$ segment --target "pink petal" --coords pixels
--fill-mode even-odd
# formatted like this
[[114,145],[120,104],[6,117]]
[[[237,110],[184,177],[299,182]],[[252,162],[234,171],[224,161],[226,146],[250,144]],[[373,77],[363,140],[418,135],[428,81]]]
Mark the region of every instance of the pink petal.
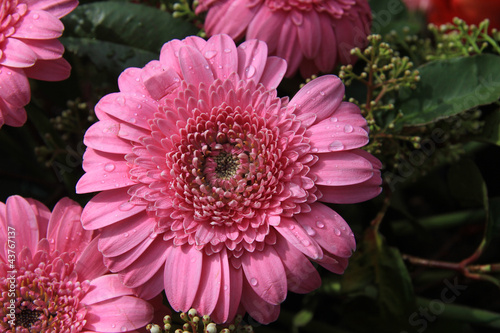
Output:
[[5,124],[14,127],[18,127],[23,126],[27,119],[27,115],[25,109],[14,106],[0,98],[0,129],[4,123]]
[[131,67],[124,70],[120,75],[118,79],[118,85],[120,92],[132,93],[136,93],[142,95],[146,95],[147,91],[141,82],[141,78],[142,68]]
[[242,257],[242,266],[247,280],[256,293],[262,299],[271,304],[280,304],[286,297],[287,291],[286,274],[281,260],[273,247],[268,246],[262,251],[246,252]]
[[302,214],[298,214],[293,217],[313,236],[313,239],[324,249],[335,256],[347,258],[351,256],[356,247],[355,238],[348,224],[334,211],[322,203],[316,202],[317,203],[310,204],[311,212]]
[[325,254],[324,258],[317,260],[313,260],[325,268],[334,273],[339,274],[343,274],[348,265],[348,258],[342,258],[334,256],[329,254]]
[[158,236],[155,234],[151,234],[150,236],[136,246],[130,250],[118,256],[112,257],[104,257],[104,263],[108,268],[112,272],[120,272],[121,276],[122,271],[131,265],[137,260],[142,256],[144,252],[148,249]]
[[22,40],[35,54],[37,59],[42,60],[52,60],[61,58],[64,52],[64,47],[60,41],[56,39],[43,40],[27,39]]
[[32,10],[41,10],[46,11],[58,18],[60,18],[64,16],[73,10],[78,5],[78,1],[74,0],[25,0],[24,2],[28,4],[28,7]]
[[350,125],[363,128],[366,132],[370,132],[365,118],[361,116],[361,112],[359,108],[356,104],[348,102],[341,102],[340,106],[336,110],[332,115],[329,121],[336,121],[344,123],[349,123]]
[[286,72],[287,64],[285,60],[281,58],[277,57],[271,57],[273,56],[267,58],[266,66],[265,66],[262,77],[261,76],[260,82],[269,90],[276,89],[281,82]]
[[136,289],[137,294],[141,299],[149,300],[153,298],[162,292],[164,288],[164,269],[159,269],[148,281]]
[[170,245],[160,237],[156,237],[154,241],[142,254],[139,260],[134,261],[134,262],[122,271],[120,273],[123,283],[127,286],[134,288],[142,285],[155,275],[157,271],[165,265],[165,261],[171,250],[172,246]]
[[381,174],[380,170],[374,170],[373,176],[369,179],[363,182],[357,184],[342,186],[325,186],[317,185],[317,187],[322,193],[321,201],[330,203],[343,204],[348,204],[361,202],[372,199],[380,194],[382,190],[381,186],[382,182]]
[[191,307],[195,298],[200,283],[203,260],[203,253],[191,246],[180,246],[178,247],[173,247],[171,252],[166,261],[164,275],[165,281],[165,293],[172,308],[176,311],[188,311]]
[[88,291],[85,295],[81,300],[82,303],[86,305],[91,305],[103,301],[121,296],[130,295],[134,294],[132,289],[124,286],[120,280],[118,274],[109,274],[100,276],[90,281],[90,287]]
[[242,297],[241,300],[242,305],[252,318],[263,324],[268,324],[274,321],[278,318],[280,310],[280,306],[271,304],[265,301],[257,295],[246,279],[243,279]]
[[35,63],[37,59],[36,55],[30,47],[23,42],[17,39],[13,38],[7,38],[2,44],[2,48],[3,56],[0,57],[0,64],[8,67],[23,68],[31,66]]
[[238,54],[238,73],[241,79],[249,81],[250,80],[254,81],[255,83],[259,83],[265,68],[267,60],[268,54],[267,49],[267,45],[263,42],[256,40],[248,40],[243,43],[239,46],[237,50]]
[[274,227],[288,242],[310,258],[316,259],[321,258],[323,254],[321,248],[307,233],[298,223],[292,219],[284,217],[281,218],[280,224]]
[[67,79],[70,76],[71,68],[70,64],[63,58],[51,60],[38,60],[33,67],[25,68],[25,72],[28,77],[34,79],[53,82],[54,81],[59,81]]
[[45,205],[38,201],[30,198],[26,198],[26,200],[30,204],[33,211],[36,217],[39,227],[39,238],[41,239],[47,237],[47,231],[50,217],[52,213]]
[[[0,65],[0,98],[4,99],[5,102],[16,108],[21,108],[29,103],[31,95],[29,83],[25,73],[23,69],[11,68]],[[15,116],[10,113],[4,114],[6,124],[8,114],[15,119],[20,116],[17,112]],[[25,118],[25,114],[23,118]]]
[[[223,80],[228,78],[231,73],[238,72],[238,52],[234,42],[228,35],[220,34],[212,37],[208,40],[201,52],[204,56],[210,65],[214,78]],[[203,80],[210,85],[211,81],[207,81]]]
[[298,293],[308,293],[320,287],[321,285],[321,277],[309,260],[297,249],[293,246],[291,246],[287,240],[282,237],[278,237],[275,247],[277,252],[281,259],[286,272],[288,289],[293,292]]
[[284,22],[283,26],[277,31],[280,31],[280,37],[275,54],[279,57],[284,58],[287,62],[287,70],[285,76],[289,77],[293,76],[296,72],[301,62],[303,57],[302,53],[296,51],[300,48],[297,34],[298,34],[296,25],[294,24],[292,20],[289,16]]
[[334,67],[336,63],[337,59],[337,45],[336,38],[330,17],[326,14],[320,12],[319,19],[321,35],[321,47],[319,53],[315,59],[315,63],[321,72],[330,72]]
[[48,224],[47,237],[49,239],[54,239],[54,249],[63,252],[69,252],[76,251],[77,254],[81,253],[90,242],[92,235],[92,231],[87,231],[83,229],[80,219],[82,210],[81,206],[79,204],[68,198],[62,198],[55,206],[53,210]]
[[210,317],[217,323],[225,323],[231,320],[235,316],[239,306],[242,292],[243,274],[242,269],[236,269],[229,263],[226,249],[223,249],[220,253],[222,267],[221,274],[221,285],[220,292],[216,306]]
[[100,332],[124,332],[142,327],[149,323],[153,316],[154,308],[147,302],[138,298],[130,296],[121,296],[116,298],[87,306],[87,315],[85,316],[86,324],[84,328]]
[[7,226],[16,229],[16,251],[21,251],[24,247],[29,248],[33,254],[39,240],[39,228],[36,217],[28,201],[19,196],[9,196],[6,201],[6,210]]
[[104,112],[114,117],[123,121],[150,131],[150,126],[148,122],[150,119],[154,119],[154,114],[158,111],[156,102],[146,96],[146,98],[141,97],[129,94],[130,93],[114,93],[103,96],[96,106],[96,115],[100,112]]
[[192,307],[198,310],[201,315],[210,315],[214,310],[218,302],[222,281],[221,257],[219,253],[215,253],[209,256],[205,255],[203,259],[203,264],[200,282],[197,294],[193,302]]
[[75,269],[78,273],[79,278],[83,281],[84,280],[91,280],[100,276],[107,272],[108,270],[104,264],[102,254],[98,250],[98,236],[91,241],[78,258],[76,262]]
[[161,68],[161,63],[158,61],[152,61],[144,67],[141,73],[141,78],[144,85],[150,95],[154,99],[158,100],[162,98],[169,93],[176,89],[180,84],[180,78],[178,74],[171,68]]
[[[4,263],[8,262],[7,261],[7,247],[4,245],[8,243],[7,239],[8,235],[8,224],[6,212],[6,205],[2,202],[0,202],[0,244],[4,244],[0,249],[0,261]],[[2,266],[3,267],[4,266],[0,265],[0,270]]]
[[179,55],[179,60],[183,78],[188,83],[192,84],[197,88],[201,82],[205,83],[208,87],[214,80],[214,74],[211,69],[205,57],[201,54],[199,50],[191,46],[187,45],[180,48]]
[[122,254],[130,250],[146,239],[150,235],[153,233],[153,228],[156,224],[156,220],[147,216],[146,214],[137,214],[123,219],[118,223],[110,225],[103,229],[100,235],[99,249],[106,257],[114,257]]
[[298,91],[296,95],[292,98],[289,105],[297,107],[295,113],[299,120],[304,117],[309,113],[315,113],[317,116],[317,122],[318,122],[332,115],[341,103],[344,96],[344,86],[341,80],[337,77],[333,75],[324,75],[311,81]]
[[318,162],[311,167],[310,173],[317,176],[316,184],[332,186],[338,186],[358,184],[367,180],[373,176],[373,166],[367,159],[351,151],[340,151],[338,152],[326,153],[317,155],[319,158]]
[[205,20],[205,30],[209,36],[222,33],[227,34],[236,41],[242,38],[247,27],[250,22],[259,8],[259,6],[249,6],[247,0],[233,0],[229,1],[216,3],[210,9]]
[[297,28],[298,34],[298,39],[300,43],[300,47],[305,57],[311,59],[317,57],[321,46],[322,39],[320,22],[318,14],[315,10],[306,11],[300,13],[303,16],[301,25]]
[[23,17],[21,24],[17,24],[15,32],[10,36],[15,38],[38,39],[48,39],[57,38],[61,36],[64,29],[63,25],[59,19],[45,11],[39,10],[30,10]]
[[132,152],[132,146],[129,141],[121,138],[118,135],[120,128],[120,124],[115,121],[109,120],[102,120],[104,121],[99,121],[91,126],[84,135],[84,144],[89,147],[100,151],[118,154],[126,154]]
[[250,23],[247,30],[246,37],[247,40],[256,39],[266,42],[270,54],[276,53],[275,52],[281,37],[280,32],[288,15],[283,11],[273,11],[263,4],[255,15],[254,19]]
[[[361,127],[355,126],[348,122],[340,122],[335,116],[312,125],[305,134],[310,138],[311,149],[315,152],[321,153],[334,151],[349,150],[361,147],[365,145],[369,142],[369,139],[367,131]],[[359,113],[358,117],[360,118],[359,122],[364,119]]]
[[130,204],[128,201],[130,196],[125,189],[116,189],[99,193],[91,199],[84,208],[82,214],[81,218],[84,228],[91,230],[95,230],[125,219],[129,217],[144,211],[146,207],[144,206]]

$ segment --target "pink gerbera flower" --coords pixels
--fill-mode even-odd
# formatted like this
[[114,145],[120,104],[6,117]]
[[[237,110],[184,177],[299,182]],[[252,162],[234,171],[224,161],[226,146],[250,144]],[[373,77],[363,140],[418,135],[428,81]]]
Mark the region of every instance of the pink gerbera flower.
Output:
[[143,68],[129,68],[122,73],[118,81],[120,92],[105,96],[96,106],[98,121],[85,133],[84,175],[77,184],[77,193],[100,191],[84,208],[82,221],[86,229],[102,229],[99,245],[109,269],[120,274],[129,287],[140,287],[143,297],[152,297],[164,288],[172,309],[186,311],[192,307],[220,323],[230,321],[240,306],[259,322],[266,323],[275,320],[288,289],[302,294],[320,286],[320,277],[308,258],[336,273],[342,273],[355,246],[354,236],[345,221],[331,209],[318,201],[341,203],[368,200],[380,192],[380,162],[368,153],[358,148],[369,142],[366,122],[355,104],[343,102],[344,86],[336,76],[323,76],[305,85],[292,100],[277,97],[276,89],[286,70],[286,62],[280,58],[268,56],[266,43],[251,39],[237,47],[228,35],[215,35],[207,41],[197,37],[171,41],[163,46],[159,61],[152,61]]
[[199,4],[196,10],[198,14],[208,10],[204,26],[208,36],[221,33],[226,33],[236,40],[240,40],[244,35],[248,39],[257,39],[267,42],[270,54],[284,58],[288,62],[287,77],[293,76],[299,68],[303,77],[308,77],[321,71],[325,73],[332,71],[337,64],[351,64],[357,59],[350,54],[351,49],[355,47],[364,47],[370,30],[371,22],[371,11],[367,0],[210,0],[199,0]]
[[22,126],[26,121],[26,114],[24,106],[28,104],[31,96],[28,78],[49,81],[57,81],[66,79],[70,73],[70,65],[62,56],[65,47],[56,39],[61,36],[64,28],[62,23],[59,19],[73,10],[78,4],[78,0],[0,0],[0,127],[4,124],[12,126]]
[[67,198],[60,200],[54,208],[52,214],[41,202],[12,195],[5,203],[0,203],[0,244],[5,244],[0,252],[0,303],[0,331],[25,333],[32,332],[48,333],[63,332],[121,332],[130,331],[143,326],[152,318],[153,310],[149,303],[134,296],[133,290],[123,285],[116,274],[105,274],[107,270],[103,263],[102,255],[97,249],[97,239],[92,240],[92,232],[83,230],[80,219],[82,209],[78,204]]

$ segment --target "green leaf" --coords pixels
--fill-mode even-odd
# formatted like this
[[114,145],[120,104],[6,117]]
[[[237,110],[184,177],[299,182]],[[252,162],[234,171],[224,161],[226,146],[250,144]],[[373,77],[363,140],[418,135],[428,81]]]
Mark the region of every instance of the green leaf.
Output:
[[481,133],[474,137],[473,139],[493,144],[500,146],[500,109],[496,109],[490,113],[485,116],[484,121],[484,125]]
[[65,34],[61,40],[67,51],[81,57],[89,58],[99,69],[106,69],[113,73],[119,73],[128,67],[142,67],[148,62],[159,57],[159,52],[164,44],[173,39],[181,39],[197,33],[199,30],[184,20],[173,18],[171,14],[152,7],[124,2],[95,2],[78,6],[73,12],[62,19],[65,26]]
[[397,107],[404,117],[397,123],[407,126],[415,126],[422,125],[455,115],[479,105],[489,104],[498,100],[500,95],[500,56],[489,54],[483,54],[470,57],[434,61],[418,68],[421,77],[416,89],[402,89],[400,93],[400,102]]
[[293,321],[293,326],[296,327],[302,327],[307,325],[313,318],[314,314],[311,310],[307,309],[303,309],[294,316]]
[[400,0],[370,0],[370,6],[372,10],[372,27],[371,29],[372,33],[377,34],[384,35],[392,31],[401,32],[408,27],[410,28],[410,33],[415,33],[418,29],[416,22],[410,22],[407,9],[404,3]]
[[497,197],[489,200],[489,216],[485,232],[485,240],[487,244],[494,238],[500,236],[500,197]]
[[80,57],[86,57],[91,60],[98,69],[105,69],[114,74],[118,74],[128,67],[142,67],[151,60],[158,59],[159,54],[132,47],[104,41],[101,41],[89,38],[82,38],[69,37],[60,39],[67,51],[75,54]]
[[450,191],[453,197],[458,200],[462,207],[471,208],[483,207],[487,212],[488,202],[487,191],[486,184],[476,164],[471,159],[463,159],[458,163],[453,165],[450,169],[447,176]]

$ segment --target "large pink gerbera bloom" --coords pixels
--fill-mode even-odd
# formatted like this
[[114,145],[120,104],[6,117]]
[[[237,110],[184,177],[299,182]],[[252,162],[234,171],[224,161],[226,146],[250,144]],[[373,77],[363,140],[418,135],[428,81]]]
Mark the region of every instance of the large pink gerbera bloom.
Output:
[[87,231],[82,228],[80,220],[82,208],[76,203],[67,198],[60,200],[51,213],[44,205],[37,201],[16,196],[7,198],[6,204],[0,202],[0,243],[3,247],[0,251],[0,332],[37,333],[77,332],[127,332],[143,326],[153,317],[153,309],[149,303],[134,296],[133,290],[123,285],[116,274],[105,274],[107,270],[103,263],[103,258],[97,247],[97,238],[92,240],[92,231]]
[[343,102],[344,85],[333,75],[318,78],[305,85],[292,100],[277,97],[276,89],[286,70],[286,63],[282,58],[268,57],[266,43],[251,39],[237,47],[228,35],[215,35],[207,41],[197,37],[171,41],[163,46],[159,61],[152,61],[143,68],[129,68],[122,73],[118,81],[120,92],[104,96],[96,106],[98,121],[85,134],[84,174],[77,184],[77,193],[101,191],[83,208],[82,221],[85,229],[102,229],[99,244],[109,270],[120,273],[126,286],[140,287],[143,297],[150,298],[164,289],[171,306],[176,310],[186,311],[192,307],[221,323],[232,319],[240,306],[258,321],[265,323],[275,320],[288,289],[302,294],[320,286],[320,277],[308,258],[336,273],[342,273],[355,246],[354,236],[345,221],[329,207],[319,202],[350,203],[369,199],[380,193],[380,161],[359,148],[368,142],[367,124],[354,104]]
[[24,107],[29,103],[31,95],[28,78],[50,81],[57,81],[66,79],[70,73],[70,65],[62,56],[65,47],[56,39],[61,36],[64,28],[62,23],[59,19],[74,9],[78,5],[78,0],[0,0],[0,127],[4,124],[12,126],[22,126],[26,121],[26,113]]
[[199,0],[199,5],[196,9],[197,14],[209,10],[204,25],[207,35],[226,33],[236,40],[240,40],[244,36],[248,39],[257,39],[267,42],[270,54],[285,58],[288,64],[287,77],[293,76],[299,68],[303,77],[308,77],[321,71],[325,73],[332,71],[337,64],[351,64],[357,59],[349,53],[352,48],[366,46],[367,37],[370,32],[371,20],[371,11],[367,0]]

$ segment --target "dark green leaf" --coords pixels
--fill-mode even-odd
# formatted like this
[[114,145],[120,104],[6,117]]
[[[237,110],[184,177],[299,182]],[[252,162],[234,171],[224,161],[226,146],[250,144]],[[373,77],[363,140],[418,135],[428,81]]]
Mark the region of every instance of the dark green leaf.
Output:
[[489,217],[485,233],[485,239],[488,244],[494,237],[500,236],[500,197],[497,197],[489,200]]
[[450,169],[447,176],[451,194],[458,200],[463,207],[483,207],[486,211],[488,204],[487,189],[483,178],[476,164],[471,159],[463,159],[458,163],[453,165]]
[[487,115],[484,119],[484,126],[480,134],[474,137],[476,140],[494,144],[500,146],[500,109],[496,109]]
[[142,67],[151,60],[158,59],[159,54],[128,46],[118,44],[110,42],[97,40],[89,38],[84,38],[66,37],[68,38],[60,38],[67,51],[75,54],[80,57],[86,57],[91,60],[98,69],[105,69],[114,74],[118,74],[128,67]]
[[399,123],[408,126],[422,125],[455,115],[479,105],[489,104],[498,100],[500,96],[500,56],[484,54],[470,57],[434,61],[418,68],[421,79],[415,90],[401,90],[399,109],[404,115]]
[[152,7],[124,2],[111,2],[106,1],[91,3],[79,6],[71,13],[62,19],[65,26],[65,37],[76,37],[100,40],[147,51],[158,53],[164,43],[176,38],[181,39],[187,36],[196,34],[199,30],[184,20],[173,18],[171,14]]

